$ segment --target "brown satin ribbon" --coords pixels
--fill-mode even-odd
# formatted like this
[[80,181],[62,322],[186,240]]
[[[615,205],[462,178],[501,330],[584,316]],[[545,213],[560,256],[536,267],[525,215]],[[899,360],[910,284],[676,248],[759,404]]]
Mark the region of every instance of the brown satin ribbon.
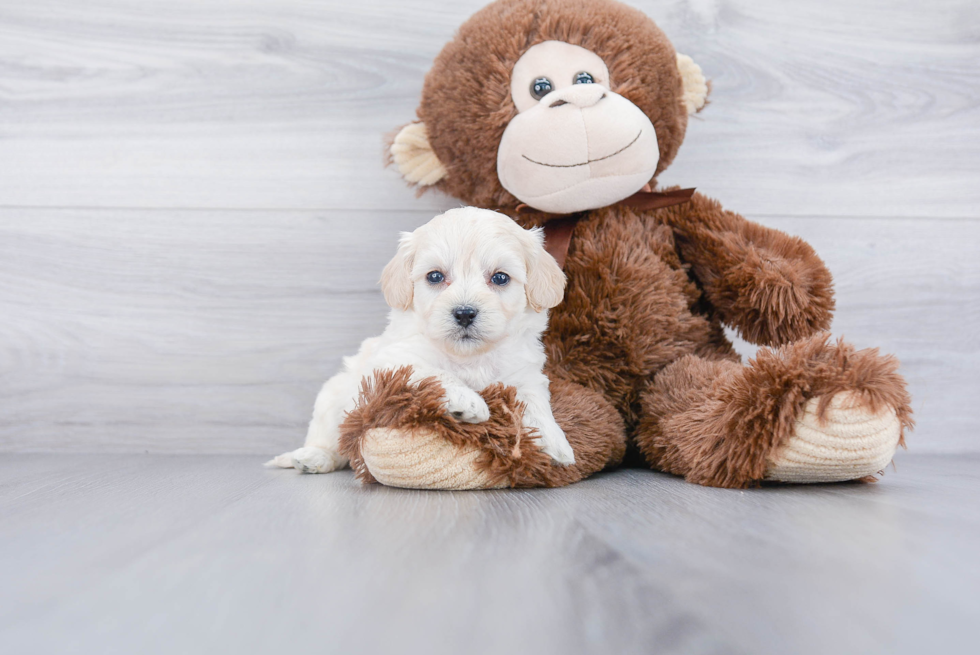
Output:
[[658,209],[685,203],[691,200],[695,192],[696,188],[689,188],[685,189],[679,189],[663,192],[652,192],[640,191],[617,204],[641,210],[647,210]]
[[582,216],[580,213],[562,218],[553,219],[544,225],[545,238],[544,245],[545,250],[554,257],[560,268],[563,268],[575,226]]
[[[545,250],[554,257],[559,266],[563,268],[571,241],[574,227],[584,214],[560,215],[544,224]],[[690,201],[695,192],[695,188],[690,188],[659,192],[640,191],[616,204],[639,210],[653,210],[683,204]],[[517,211],[522,214],[535,213],[546,214],[524,205],[519,205]]]

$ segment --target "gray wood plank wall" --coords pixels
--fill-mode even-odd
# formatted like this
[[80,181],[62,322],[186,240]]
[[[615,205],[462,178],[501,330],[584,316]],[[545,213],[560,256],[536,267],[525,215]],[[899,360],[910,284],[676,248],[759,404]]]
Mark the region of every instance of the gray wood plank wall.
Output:
[[[324,2],[281,0],[7,1],[0,4],[0,451],[228,452],[271,453],[299,444],[318,386],[362,337],[382,330],[386,308],[374,284],[400,230],[411,229],[456,201],[430,193],[418,200],[382,162],[382,135],[412,119],[423,76],[442,45],[483,0]],[[681,154],[661,182],[695,186],[751,219],[803,236],[814,244],[836,275],[839,307],[834,331],[861,346],[878,346],[899,356],[912,388],[919,426],[909,445],[918,452],[976,452],[980,361],[980,6],[972,0],[915,1],[635,0],[713,80],[713,102],[691,125]]]

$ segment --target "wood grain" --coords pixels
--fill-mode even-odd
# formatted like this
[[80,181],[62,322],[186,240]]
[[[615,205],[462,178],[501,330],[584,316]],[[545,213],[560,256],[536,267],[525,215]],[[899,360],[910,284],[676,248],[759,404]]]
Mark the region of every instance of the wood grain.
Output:
[[[381,333],[387,309],[376,286],[380,270],[394,251],[397,232],[414,228],[432,216],[429,212],[324,211],[0,210],[0,355],[0,451],[223,452],[277,453],[301,442],[318,387],[366,336]],[[911,386],[919,428],[908,443],[917,452],[977,451],[978,341],[975,327],[980,321],[980,221],[844,218],[830,219],[768,219],[767,224],[810,240],[837,276],[838,308],[834,331],[861,347],[877,346],[900,357]]]
[[398,229],[411,229],[428,219],[426,214],[372,215],[246,212],[20,211],[3,211],[0,245],[0,303],[7,317],[0,328],[3,442],[5,447],[170,451],[255,451],[262,442],[273,448],[299,440],[319,386],[366,335],[381,332],[387,309],[375,285],[381,269],[394,251]]
[[[442,44],[484,0],[318,3],[301,1],[156,0],[135,6],[104,0],[82,4],[51,0],[0,6],[0,206],[73,207],[388,209],[447,207],[452,201],[432,193],[419,202],[381,162],[382,135],[413,119],[423,76]],[[980,42],[975,38],[980,6],[967,0],[945,0],[930,3],[835,0],[824,2],[647,0],[633,3],[658,21],[677,46],[700,62],[713,82],[712,104],[692,123],[684,149],[662,181],[700,187],[735,209],[755,216],[820,215],[978,218],[980,187],[975,183],[980,155]]]
[[264,653],[303,648],[346,653],[800,653],[881,653],[970,652],[976,640],[971,620],[980,610],[976,548],[980,540],[980,459],[976,456],[899,456],[898,470],[874,485],[843,484],[736,491],[704,488],[646,470],[619,470],[556,491],[424,492],[359,485],[348,471],[318,476],[260,469],[260,458],[236,456],[7,455],[0,458],[0,579],[0,640],[10,652],[76,653]]

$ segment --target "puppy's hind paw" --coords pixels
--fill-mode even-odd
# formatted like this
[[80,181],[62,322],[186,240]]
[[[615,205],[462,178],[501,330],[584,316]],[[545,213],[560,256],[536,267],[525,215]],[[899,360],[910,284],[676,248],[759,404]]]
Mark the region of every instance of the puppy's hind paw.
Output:
[[335,452],[331,452],[318,447],[305,447],[293,452],[293,467],[302,473],[328,473],[343,467],[347,464],[347,460]]
[[490,411],[486,403],[480,395],[471,389],[462,386],[446,389],[446,403],[447,411],[455,418],[460,421],[470,423],[481,423],[490,419]]
[[327,473],[343,467],[347,464],[347,460],[338,454],[316,447],[304,447],[291,452],[280,455],[265,463],[266,468],[293,468],[302,473]]

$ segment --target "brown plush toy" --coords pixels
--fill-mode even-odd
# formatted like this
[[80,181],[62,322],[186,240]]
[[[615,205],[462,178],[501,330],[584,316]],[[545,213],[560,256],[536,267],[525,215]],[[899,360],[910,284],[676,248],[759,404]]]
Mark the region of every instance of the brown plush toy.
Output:
[[[461,424],[445,414],[441,388],[434,381],[412,386],[406,370],[379,372],[365,384],[359,405],[343,425],[342,448],[361,480],[406,487],[449,489],[565,485],[623,461],[628,449],[649,466],[706,486],[745,487],[765,481],[820,482],[870,478],[889,463],[912,422],[908,395],[895,359],[828,339],[834,305],[831,274],[805,241],[748,221],[709,198],[686,191],[653,192],[657,177],[673,160],[684,137],[689,115],[704,107],[709,87],[697,64],[675,51],[661,30],[641,12],[609,0],[498,0],[473,16],[443,50],[426,77],[417,121],[402,128],[391,146],[392,159],[407,181],[425,189],[434,187],[469,204],[505,212],[525,227],[544,226],[549,249],[563,265],[568,281],[564,302],[552,310],[545,341],[554,412],[576,454],[574,466],[554,465],[522,429],[513,389],[494,387],[482,392],[493,414],[487,424]],[[744,365],[723,333],[723,323],[763,349]]]

